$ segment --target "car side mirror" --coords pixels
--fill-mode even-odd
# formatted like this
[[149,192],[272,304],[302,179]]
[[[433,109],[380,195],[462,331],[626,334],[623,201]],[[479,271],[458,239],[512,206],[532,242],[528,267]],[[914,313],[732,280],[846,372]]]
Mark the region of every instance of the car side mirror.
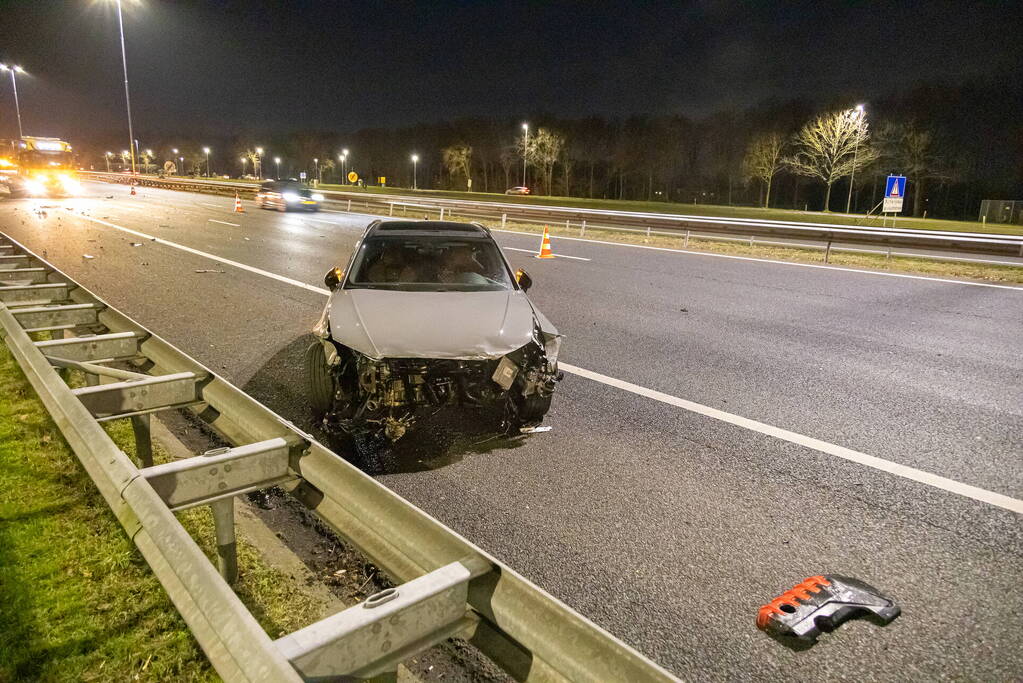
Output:
[[524,270],[520,269],[515,272],[516,281],[523,292],[527,292],[532,286],[533,282],[530,276]]
[[324,283],[329,290],[333,291],[339,286],[344,276],[344,271],[339,266],[331,269],[327,272],[324,278]]

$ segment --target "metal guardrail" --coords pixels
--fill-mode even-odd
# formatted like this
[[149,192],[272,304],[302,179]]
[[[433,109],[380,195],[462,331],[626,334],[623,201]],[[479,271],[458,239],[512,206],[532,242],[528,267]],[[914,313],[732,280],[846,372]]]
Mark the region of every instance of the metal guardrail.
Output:
[[[870,247],[932,250],[940,252],[1023,257],[1023,236],[994,234],[870,227],[866,228],[836,224],[785,221],[772,219],[735,218],[593,209],[451,199],[411,195],[380,195],[363,192],[320,190],[327,201],[341,203],[350,211],[363,207],[368,211],[394,215],[395,208],[412,207],[436,211],[440,217],[459,216],[495,222],[545,222],[577,229],[584,235],[587,229],[614,230],[699,237],[728,239],[735,235],[764,241],[772,238],[815,242],[825,245],[859,245]],[[163,179],[139,175],[137,183],[149,186],[226,194],[255,192],[254,184],[198,180]],[[102,180],[128,183],[129,175],[86,172],[84,176]]]
[[[218,673],[227,681],[275,681],[332,680],[340,676],[363,678],[393,671],[399,662],[449,637],[464,637],[515,679],[553,681],[675,681],[670,674],[364,473],[201,364],[106,303],[12,239],[0,235],[0,256],[15,257],[0,273],[7,275],[0,284],[0,334],[97,487],[164,587]],[[236,575],[233,497],[273,485],[284,487],[400,585],[291,634],[272,641],[228,586]],[[153,466],[148,420],[154,411],[188,408],[233,446],[182,460]],[[219,573],[173,515],[176,511],[201,505],[214,509]],[[100,422],[116,419],[132,420],[140,463],[136,464],[109,439]],[[87,386],[71,390],[57,369],[73,367],[86,373]],[[34,341],[29,333],[51,331],[53,340]]]

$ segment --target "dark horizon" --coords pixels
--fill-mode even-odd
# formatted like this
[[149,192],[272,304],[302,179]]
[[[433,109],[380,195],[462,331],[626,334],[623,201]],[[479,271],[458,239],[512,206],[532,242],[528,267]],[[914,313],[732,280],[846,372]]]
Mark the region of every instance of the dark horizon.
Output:
[[[364,4],[303,1],[289,4],[149,0],[125,4],[125,27],[133,113],[138,137],[184,133],[195,136],[404,127],[474,117],[497,118],[545,113],[558,119],[591,116],[622,118],[637,114],[701,117],[717,111],[762,108],[765,102],[804,99],[819,107],[836,100],[875,100],[897,95],[924,83],[945,86],[1010,84],[1018,80],[1023,62],[1023,41],[995,38],[1020,34],[1020,12],[1006,3],[981,3],[964,10],[960,3],[919,1],[868,6],[846,2],[797,2],[780,7],[726,7],[716,2],[644,3],[611,10],[584,3],[508,5],[478,2],[440,3],[421,8],[403,3]],[[6,37],[1,59],[27,69],[17,82],[26,132],[78,139],[116,135],[124,125],[124,94],[115,14],[106,2],[12,1],[0,11],[0,29]],[[16,132],[9,78],[0,79],[0,130],[6,138]]]

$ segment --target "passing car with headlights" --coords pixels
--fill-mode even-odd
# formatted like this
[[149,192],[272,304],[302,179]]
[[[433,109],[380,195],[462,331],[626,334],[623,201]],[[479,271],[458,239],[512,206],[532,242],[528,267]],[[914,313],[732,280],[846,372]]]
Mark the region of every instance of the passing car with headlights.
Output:
[[530,194],[530,188],[523,186],[518,186],[507,189],[505,193],[507,195],[517,195],[524,196]]
[[74,165],[71,144],[57,138],[26,136],[12,142],[11,146],[12,150],[11,159],[5,157],[0,166],[11,166],[14,172],[7,180],[12,196],[19,197],[50,197],[71,196],[80,194],[82,189]]
[[318,211],[320,204],[324,199],[322,194],[313,192],[310,188],[297,181],[285,180],[274,180],[262,183],[256,195],[257,205],[261,208],[270,208],[280,211],[297,210]]
[[501,432],[533,432],[549,410],[556,381],[560,379],[557,363],[562,336],[525,294],[532,283],[525,271],[514,271],[487,228],[479,224],[430,221],[377,220],[367,228],[346,267],[332,267],[323,280],[332,294],[313,332],[319,339],[306,351],[310,404],[325,428],[351,435],[369,435],[396,442],[421,417],[447,407],[499,417]]

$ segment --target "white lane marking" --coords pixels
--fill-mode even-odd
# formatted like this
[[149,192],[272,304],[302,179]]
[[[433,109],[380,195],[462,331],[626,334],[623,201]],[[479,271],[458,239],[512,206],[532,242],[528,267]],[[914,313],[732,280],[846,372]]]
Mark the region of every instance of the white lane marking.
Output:
[[[555,257],[560,258],[565,258],[583,261],[591,261],[592,259],[580,257],[561,254],[554,254]],[[536,250],[528,249],[524,249],[504,246],[501,248],[508,250],[530,253],[534,253]]]
[[148,240],[227,265],[301,288],[306,290],[324,295],[329,295],[329,291],[323,288],[310,285],[295,279],[280,275],[238,262],[195,249],[141,232],[105,221],[87,216],[79,216],[80,218],[128,233]]
[[207,222],[212,222],[226,225],[236,227],[240,227],[240,225],[238,224],[218,220],[214,219],[207,219]]
[[563,363],[558,363],[561,370],[641,396],[740,427],[888,473],[1021,514],[1023,514],[1023,500],[1017,499],[857,451],[700,404],[588,370]]
[[[873,456],[700,404],[565,363],[559,363],[559,368],[566,372],[641,396],[655,400],[743,428],[783,440],[862,465],[1014,512],[1023,514],[1023,501],[914,468]],[[199,256],[326,296],[330,294],[328,290],[244,264],[88,216],[79,216],[86,220],[103,225]]]
[[[654,246],[596,240],[558,235],[555,239],[585,242],[611,246],[635,248],[694,255],[765,263],[788,266],[832,270],[870,275],[921,280],[961,285],[976,286],[1012,290],[1023,292],[1023,287],[940,278],[924,276],[884,272],[818,264],[811,264],[715,253]],[[491,228],[491,232],[498,232],[530,236],[534,236],[539,233],[534,233]]]

